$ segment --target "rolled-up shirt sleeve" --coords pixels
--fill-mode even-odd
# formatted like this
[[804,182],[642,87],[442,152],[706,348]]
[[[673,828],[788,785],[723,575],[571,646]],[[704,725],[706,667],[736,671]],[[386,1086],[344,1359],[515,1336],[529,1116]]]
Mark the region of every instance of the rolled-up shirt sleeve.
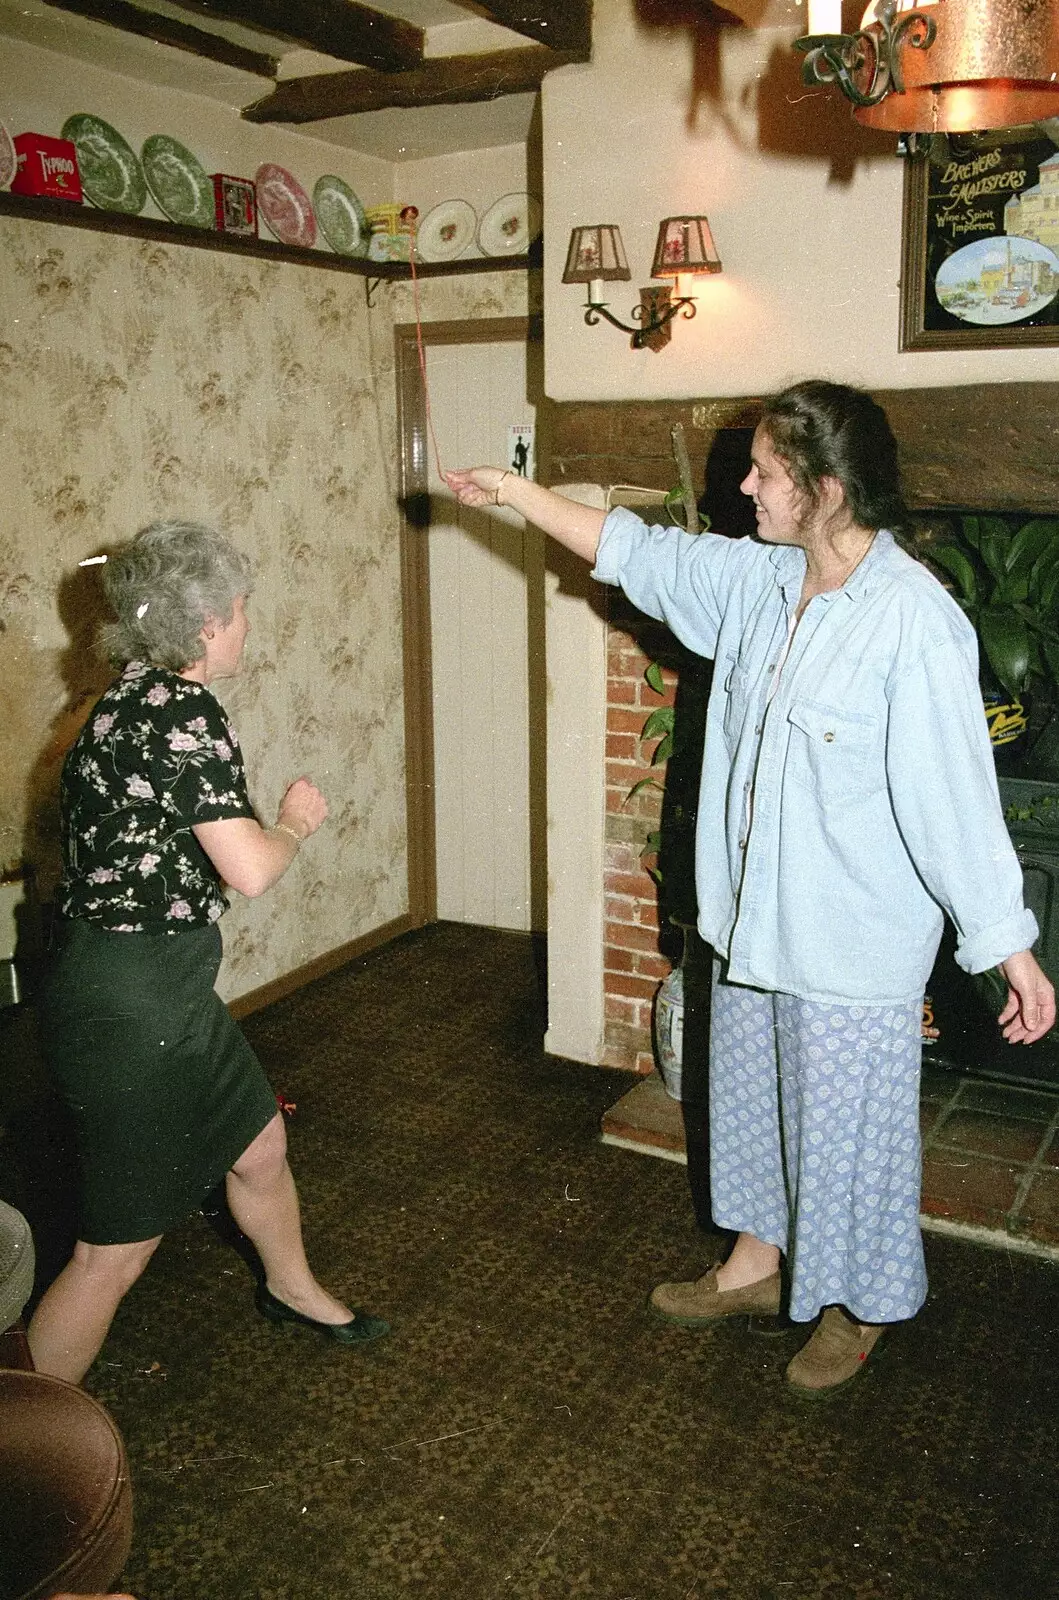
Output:
[[1035,916],[1024,906],[1022,872],[1004,821],[978,682],[974,641],[950,636],[921,648],[915,661],[892,680],[886,759],[892,806],[905,845],[925,887],[952,920],[957,932],[956,961],[969,974],[984,971],[1033,944],[1039,932]]
[[649,526],[627,508],[613,508],[604,521],[592,576],[602,582],[618,585],[642,612],[667,624],[680,641],[700,655],[713,657],[727,593],[748,542],[711,533],[689,534],[673,527]]

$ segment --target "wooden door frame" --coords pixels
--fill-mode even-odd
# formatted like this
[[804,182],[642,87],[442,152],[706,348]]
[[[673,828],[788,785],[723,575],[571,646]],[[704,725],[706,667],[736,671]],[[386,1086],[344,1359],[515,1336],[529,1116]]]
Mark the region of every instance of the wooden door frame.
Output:
[[[428,533],[430,524],[428,464],[429,439],[426,398],[415,322],[394,325],[400,528],[409,915],[415,927],[437,920],[435,777],[429,557]],[[421,326],[423,346],[529,341],[537,320],[525,316],[431,322]]]

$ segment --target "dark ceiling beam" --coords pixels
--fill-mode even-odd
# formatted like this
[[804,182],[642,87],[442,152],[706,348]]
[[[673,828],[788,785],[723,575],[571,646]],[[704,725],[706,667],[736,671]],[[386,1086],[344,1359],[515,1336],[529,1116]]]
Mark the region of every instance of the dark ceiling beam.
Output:
[[414,68],[423,62],[424,30],[350,0],[173,0],[177,4],[200,15],[253,28],[316,51],[378,71],[400,71]]
[[547,71],[586,58],[579,54],[529,47],[482,54],[433,58],[419,69],[394,74],[365,70],[308,76],[280,82],[274,93],[244,108],[242,118],[255,123],[305,123],[390,108],[410,108],[484,101],[504,95],[537,91]]
[[236,45],[226,38],[119,0],[45,0],[52,8],[106,24],[126,32],[268,79],[274,79],[278,70],[277,58]]
[[582,60],[588,59],[591,41],[592,0],[461,0],[470,10],[490,21],[554,49],[574,52]]

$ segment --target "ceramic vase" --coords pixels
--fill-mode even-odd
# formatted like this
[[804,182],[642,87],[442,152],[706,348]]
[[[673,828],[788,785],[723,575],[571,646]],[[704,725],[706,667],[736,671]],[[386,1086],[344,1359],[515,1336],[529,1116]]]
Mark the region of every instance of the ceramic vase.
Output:
[[656,994],[654,1010],[654,1028],[655,1050],[659,1073],[667,1094],[677,1101],[681,1101],[684,1007],[684,974],[682,965],[677,965],[664,980]]

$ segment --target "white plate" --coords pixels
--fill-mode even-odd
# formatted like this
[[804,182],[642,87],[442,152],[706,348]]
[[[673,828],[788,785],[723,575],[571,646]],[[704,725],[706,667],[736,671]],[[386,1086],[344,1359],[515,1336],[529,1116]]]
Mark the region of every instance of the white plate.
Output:
[[17,170],[17,159],[12,140],[5,126],[0,122],[0,189],[7,189]]
[[418,225],[416,232],[416,248],[418,257],[425,262],[449,261],[459,257],[474,242],[477,218],[473,207],[463,200],[453,199],[441,203],[432,209]]
[[539,202],[531,195],[524,193],[512,193],[502,197],[491,206],[479,223],[477,236],[479,247],[485,255],[494,257],[524,254],[539,232],[541,225],[541,210]]

